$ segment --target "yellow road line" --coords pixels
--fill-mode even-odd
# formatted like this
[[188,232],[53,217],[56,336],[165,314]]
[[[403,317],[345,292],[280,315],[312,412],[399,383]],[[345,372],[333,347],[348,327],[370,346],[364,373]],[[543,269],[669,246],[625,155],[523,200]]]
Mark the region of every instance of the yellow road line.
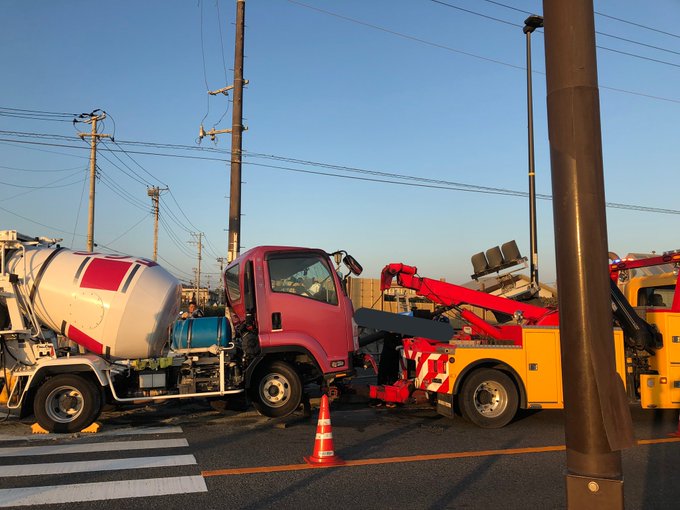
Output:
[[[340,465],[319,465],[299,464],[226,469],[203,471],[201,473],[203,477],[223,476],[308,470],[310,469],[344,467],[361,466],[439,460],[507,455],[514,455],[562,451],[567,450],[564,445],[551,446],[477,451],[456,452],[435,454],[381,458],[349,460]],[[639,440],[637,445],[647,445],[680,442],[680,438],[672,438]]]

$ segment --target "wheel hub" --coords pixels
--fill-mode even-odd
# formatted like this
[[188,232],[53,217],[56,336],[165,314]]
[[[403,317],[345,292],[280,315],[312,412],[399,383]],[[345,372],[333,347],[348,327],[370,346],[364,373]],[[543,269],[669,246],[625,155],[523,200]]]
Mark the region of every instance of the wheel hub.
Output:
[[279,374],[271,374],[262,381],[261,392],[268,404],[275,407],[278,407],[283,405],[289,397],[290,385],[286,379]]
[[479,413],[488,417],[494,417],[503,413],[508,404],[508,396],[503,386],[494,381],[485,381],[478,386],[475,392],[475,407]]
[[50,419],[58,423],[68,423],[80,415],[84,408],[84,397],[77,389],[71,386],[61,386],[53,390],[48,396],[45,403],[45,410]]

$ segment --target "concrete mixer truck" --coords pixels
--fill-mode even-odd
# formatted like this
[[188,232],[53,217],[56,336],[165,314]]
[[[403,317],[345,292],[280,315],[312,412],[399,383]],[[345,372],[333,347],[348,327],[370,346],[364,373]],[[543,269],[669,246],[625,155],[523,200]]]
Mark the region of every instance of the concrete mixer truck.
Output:
[[[360,274],[361,266],[344,250],[331,254],[315,249],[270,246],[251,249],[228,265],[223,276],[231,322],[225,317],[177,320],[181,291],[180,282],[155,262],[143,258],[74,251],[58,246],[59,240],[29,237],[12,230],[0,231],[0,403],[29,415],[32,411],[41,427],[52,432],[77,432],[94,423],[106,402],[129,403],[152,400],[200,397],[225,398],[246,393],[260,413],[271,417],[287,416],[300,406],[305,384],[316,383],[333,390],[335,381],[354,375],[358,347],[357,328],[353,321],[353,308],[344,288],[348,274]],[[340,271],[343,262],[347,272]]]

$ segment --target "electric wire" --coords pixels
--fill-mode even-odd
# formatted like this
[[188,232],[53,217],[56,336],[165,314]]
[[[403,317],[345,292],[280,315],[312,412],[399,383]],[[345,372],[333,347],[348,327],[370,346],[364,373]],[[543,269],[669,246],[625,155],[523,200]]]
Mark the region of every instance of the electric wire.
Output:
[[159,223],[163,228],[170,239],[181,252],[187,256],[192,258],[196,255],[191,252],[185,244],[179,237],[172,229],[164,218],[159,217]]
[[66,187],[71,186],[75,184],[79,183],[83,180],[78,180],[73,182],[65,184],[48,186],[50,185],[36,186],[22,185],[16,184],[0,181],[1,185],[19,188],[35,190],[46,189],[54,189]]
[[[189,279],[193,278],[193,276],[185,271],[179,268],[170,262],[159,254],[158,257],[161,260],[168,266],[171,267],[176,271],[182,275],[189,278]],[[187,283],[189,282],[184,282]]]
[[[227,70],[224,51],[224,44],[222,30],[222,25],[220,9],[219,4],[219,0],[216,0],[215,3],[217,11],[217,18],[219,33],[221,55],[222,59],[225,81],[224,80],[225,85],[229,82],[227,74]],[[228,112],[230,103],[227,99],[227,106],[221,116],[215,124],[213,124],[213,128],[215,128],[220,125],[220,124]]]
[[[49,229],[56,232],[67,234],[71,234],[71,232],[66,231],[56,227],[39,222],[25,216],[19,214],[9,209],[0,206],[0,210],[29,222]],[[85,236],[79,236],[82,237],[87,237]]]
[[603,13],[598,11],[594,11],[596,15],[607,18],[624,23],[652,31],[669,36],[676,38],[680,38],[680,35],[664,31],[641,24],[626,20]]
[[[71,246],[74,246],[75,242],[75,238],[82,208],[84,193],[87,181],[87,178],[83,180],[83,185],[81,190],[81,194],[74,224]],[[89,170],[87,167],[85,170],[86,175],[89,174]]]
[[22,168],[5,166],[0,165],[0,168],[15,171],[37,173],[57,173],[76,170],[81,170],[82,168],[81,166],[75,167],[71,167],[64,169],[43,170]]
[[166,212],[170,215],[172,220],[175,221],[178,226],[183,229],[186,233],[190,233],[191,231],[190,229],[185,226],[184,226],[183,222],[168,205],[166,201],[161,197],[161,203],[163,203],[166,207]]
[[[345,16],[296,1],[297,0],[286,0],[291,3],[357,24],[364,26],[406,39],[430,46],[465,55],[476,59],[494,63],[504,66],[525,71],[525,67],[467,52],[441,44],[415,37],[356,19]],[[680,100],[613,87],[607,86],[600,84],[598,88],[602,89],[650,99],[680,104]],[[533,70],[533,74],[545,75],[544,72]]]
[[153,184],[140,176],[133,170],[120,158],[116,152],[111,151],[107,144],[103,144],[106,151],[111,153],[130,173],[124,170],[119,166],[111,161],[104,152],[98,153],[116,168],[129,177],[133,180],[144,186],[152,186]]
[[[665,208],[658,208],[612,202],[608,202],[607,206],[612,208],[627,209],[649,212],[658,212],[666,214],[680,214],[680,210]],[[496,194],[501,194],[512,196],[526,197],[528,193],[519,191],[501,188],[484,191],[487,187],[475,185],[468,185],[461,183],[453,183],[449,188],[455,190],[455,186],[466,186],[481,193]],[[147,151],[126,151],[131,153],[169,157],[182,158],[196,160],[216,161],[224,163],[224,159],[201,156],[162,153]],[[352,178],[351,176],[344,176],[328,173],[305,171],[288,167],[243,161],[244,165],[258,166],[295,172],[322,175],[333,177]],[[305,161],[291,158],[244,152],[245,156],[279,158],[283,161]],[[307,163],[315,166],[341,169],[352,172],[351,167],[344,167],[311,161]],[[184,217],[195,231],[202,230],[193,225],[180,206],[171,190],[170,195]],[[401,179],[410,179],[425,180],[426,178],[396,174],[390,174],[383,172],[376,172]],[[35,142],[22,140],[16,142],[29,144],[56,145],[46,142]],[[88,147],[63,145],[58,146],[80,149],[85,149]],[[393,183],[386,180],[374,179],[375,182]],[[548,195],[541,195],[537,198],[550,199]],[[413,185],[408,183],[394,183],[392,184]],[[364,178],[353,177],[359,180],[369,180]],[[182,227],[189,232],[190,228]],[[370,170],[365,172],[376,173]],[[0,138],[0,142],[5,140]],[[435,188],[437,186],[428,186]]]
[[138,209],[145,211],[151,211],[151,209],[146,203],[139,200],[118,184],[118,183],[102,172],[99,176],[100,182],[122,199]]
[[[82,168],[77,171],[52,181],[41,187],[32,187],[34,188],[27,191],[21,192],[17,194],[2,198],[2,200],[10,200],[33,192],[40,189],[51,189],[57,186],[51,186],[56,183],[74,176],[82,171]],[[75,184],[81,181],[78,181],[70,184]],[[24,185],[19,187],[25,187]],[[67,184],[63,187],[68,186]]]
[[148,219],[148,215],[145,214],[140,220],[135,223],[129,228],[117,237],[111,241],[108,242],[109,245],[113,244],[121,238],[128,234],[131,231],[145,220]]
[[[641,46],[669,53],[673,54],[680,55],[680,52],[634,40],[628,38],[615,35],[596,30],[595,33],[598,35],[615,39]],[[431,0],[429,1],[477,16],[491,20],[521,28],[524,25],[514,23],[457,6],[440,0]],[[483,0],[489,3],[503,7],[528,15],[534,14],[532,12],[503,4],[499,2],[488,0]],[[598,48],[613,51],[611,48],[597,46]],[[644,58],[639,55],[633,54],[628,55],[639,58]],[[670,64],[662,61],[661,63]]]
[[[501,23],[519,28],[523,28],[524,25],[511,22],[457,6],[441,0],[430,0],[431,2],[476,16]],[[603,50],[628,56],[674,67],[680,67],[680,64],[670,62],[620,50],[599,45],[596,44],[596,48]],[[629,39],[600,32],[595,30],[596,34],[614,38],[634,44],[648,47],[663,51],[667,51],[671,53],[680,54],[674,51],[650,45]]]
[[[663,31],[658,29],[612,16],[598,11],[594,11],[595,15],[610,19],[641,28],[666,35],[676,38],[680,38],[680,35]],[[487,3],[503,7],[507,9],[527,15],[534,14],[530,11],[525,10],[493,0],[481,0]],[[620,38],[623,40],[665,51],[673,53],[677,53],[677,52],[663,48],[648,45],[644,43],[632,41],[624,38]],[[601,32],[596,32],[600,35],[604,35],[610,37],[618,38],[618,37],[610,34],[606,34]]]
[[203,72],[207,98],[207,106],[206,113],[201,121],[201,126],[208,116],[210,112],[210,96],[211,95],[207,94],[210,90],[208,83],[207,76],[205,53],[204,41],[203,24],[203,2],[199,0],[200,20],[200,30],[201,52],[203,67]]
[[162,181],[152,174],[136,160],[126,151],[122,148],[118,142],[112,141],[124,154],[144,172],[157,182],[161,184],[166,187],[168,187],[168,184]]

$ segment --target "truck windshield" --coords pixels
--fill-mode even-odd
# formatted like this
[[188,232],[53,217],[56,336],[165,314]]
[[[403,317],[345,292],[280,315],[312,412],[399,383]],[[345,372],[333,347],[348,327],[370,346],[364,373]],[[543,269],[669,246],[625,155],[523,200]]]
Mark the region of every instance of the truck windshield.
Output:
[[339,304],[334,280],[325,260],[319,256],[304,254],[285,254],[269,258],[268,264],[271,288],[273,292],[288,293],[334,305]]
[[226,270],[225,275],[226,290],[230,302],[237,302],[241,299],[239,283],[240,267],[240,263]]

